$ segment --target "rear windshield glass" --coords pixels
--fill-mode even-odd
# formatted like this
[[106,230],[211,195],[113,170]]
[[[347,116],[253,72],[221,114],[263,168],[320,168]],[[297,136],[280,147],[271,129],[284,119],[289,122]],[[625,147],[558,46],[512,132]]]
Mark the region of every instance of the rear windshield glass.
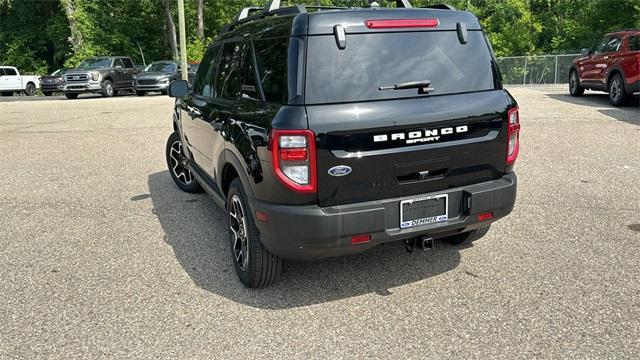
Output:
[[433,89],[430,95],[437,95],[488,90],[495,89],[490,52],[481,31],[468,31],[468,43],[460,44],[456,31],[434,31],[432,32],[402,32],[367,34],[348,34],[346,40],[346,48],[342,50],[338,49],[334,36],[312,36],[308,38],[308,46],[305,97],[308,104],[349,102],[413,97],[420,96],[417,89],[395,90],[379,90],[380,87],[410,82],[429,80]]

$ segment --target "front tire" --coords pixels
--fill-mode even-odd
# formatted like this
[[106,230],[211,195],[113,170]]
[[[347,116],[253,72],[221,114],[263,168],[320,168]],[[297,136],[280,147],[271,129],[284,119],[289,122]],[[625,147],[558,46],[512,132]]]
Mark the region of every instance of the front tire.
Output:
[[490,224],[485,226],[481,227],[471,231],[451,236],[443,238],[442,240],[452,245],[459,245],[465,243],[469,243],[478,240],[486,235],[490,229]]
[[64,94],[66,98],[71,100],[76,99],[77,99],[79,94],[73,93],[66,93]]
[[166,159],[170,175],[177,186],[182,190],[189,193],[199,193],[203,191],[201,187],[191,172],[188,167],[189,160],[186,156],[180,137],[177,132],[173,132],[169,137],[166,146]]
[[1,94],[6,97],[13,96],[13,92],[2,92]]
[[570,74],[569,81],[569,91],[571,96],[574,97],[578,97],[583,96],[585,89],[580,86],[579,78],[578,74],[576,70],[572,70]]
[[43,92],[43,95],[49,97],[47,96],[52,96],[52,92]]
[[227,212],[232,260],[238,276],[242,283],[249,288],[263,288],[268,286],[278,279],[282,271],[283,262],[281,258],[270,253],[262,244],[259,233],[248,205],[248,200],[239,178],[237,178],[231,182],[227,198]]
[[144,96],[145,94],[145,92],[143,91],[136,91],[136,95],[139,96]]
[[609,100],[612,105],[617,106],[621,106],[625,104],[631,95],[626,92],[624,84],[624,80],[621,74],[615,74],[609,83],[609,90],[608,88],[609,96]]
[[25,88],[24,92],[26,96],[34,96],[36,93],[36,89],[35,84],[31,83],[28,83]]
[[106,80],[103,82],[102,89],[102,96],[105,97],[113,97],[115,94],[115,90],[110,80]]

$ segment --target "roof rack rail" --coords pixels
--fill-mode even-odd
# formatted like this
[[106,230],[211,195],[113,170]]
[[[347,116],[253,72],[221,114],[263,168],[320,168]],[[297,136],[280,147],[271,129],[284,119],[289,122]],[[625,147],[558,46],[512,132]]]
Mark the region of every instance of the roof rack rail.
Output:
[[334,6],[323,6],[309,5],[305,5],[306,10],[307,9],[320,10],[340,10],[349,9],[348,7]]
[[446,10],[454,10],[455,12],[456,8],[454,6],[446,4],[436,4],[432,5],[424,6],[423,8],[441,9]]
[[[246,7],[241,10],[232,23],[222,27],[221,34],[229,32],[235,27],[241,24],[265,18],[266,16],[292,14],[307,13],[305,5],[297,5],[281,8],[281,0],[270,0],[264,8],[256,7]],[[309,9],[320,10],[332,10],[345,9],[344,7],[330,6],[321,6],[308,6]],[[396,8],[413,8],[409,0],[396,0]],[[431,7],[435,7],[440,5],[430,6]],[[447,7],[452,9],[452,7]]]
[[[280,0],[272,0],[265,8],[253,7],[249,7],[242,9],[240,13],[236,17],[233,22],[223,27],[220,34],[226,33],[232,30],[236,26],[256,20],[263,19],[268,16],[279,15],[306,13],[306,9],[304,5],[298,5],[282,8],[280,8]],[[251,15],[252,12],[256,14]]]

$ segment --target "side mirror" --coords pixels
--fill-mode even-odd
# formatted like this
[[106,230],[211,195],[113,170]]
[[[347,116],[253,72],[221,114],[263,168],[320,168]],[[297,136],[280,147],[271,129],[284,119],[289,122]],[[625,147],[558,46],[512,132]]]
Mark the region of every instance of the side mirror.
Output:
[[586,56],[590,54],[590,49],[586,48],[582,48],[584,49],[581,49],[581,54],[582,56]]
[[171,82],[168,89],[168,96],[176,98],[183,97],[189,94],[189,85],[187,81],[183,80],[176,80]]

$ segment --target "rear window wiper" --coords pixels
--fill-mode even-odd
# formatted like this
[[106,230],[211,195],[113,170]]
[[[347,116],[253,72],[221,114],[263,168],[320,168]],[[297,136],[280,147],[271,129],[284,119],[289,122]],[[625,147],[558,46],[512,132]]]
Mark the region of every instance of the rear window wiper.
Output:
[[435,90],[431,85],[431,80],[421,80],[423,81],[418,81],[402,83],[388,86],[383,86],[379,87],[379,90],[399,90],[414,89],[418,89],[418,94],[425,94],[431,92]]

